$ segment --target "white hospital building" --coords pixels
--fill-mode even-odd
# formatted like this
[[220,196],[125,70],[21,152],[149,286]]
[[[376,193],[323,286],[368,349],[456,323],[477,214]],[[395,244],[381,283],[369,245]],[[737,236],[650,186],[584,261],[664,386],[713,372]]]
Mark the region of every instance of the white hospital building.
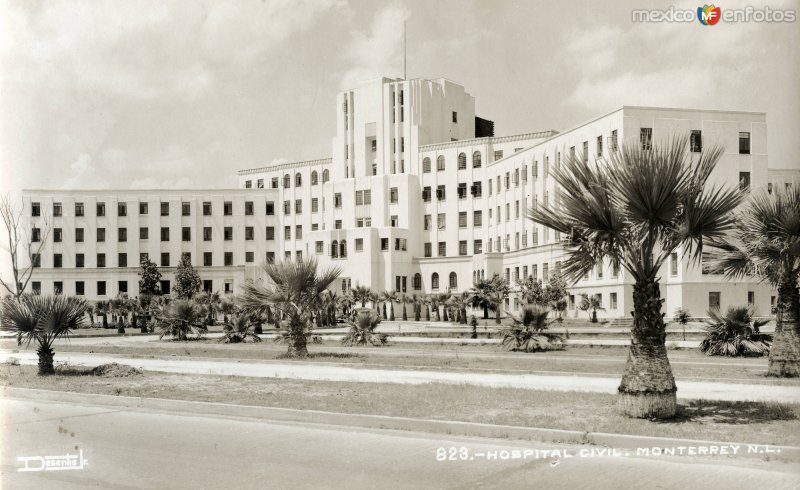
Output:
[[[145,254],[162,269],[162,291],[167,293],[180,255],[188,253],[207,290],[236,293],[247,278],[257,277],[265,260],[316,256],[322,266],[337,265],[343,270],[337,288],[344,290],[358,285],[410,293],[455,292],[469,289],[477,277],[505,276],[513,286],[515,279],[531,275],[545,281],[559,268],[563,252],[558,234],[525,218],[527,207],[558,201],[560,191],[549,172],[572,152],[601,160],[626,139],[648,144],[677,135],[691,135],[691,151],[699,151],[705,145],[724,145],[725,153],[711,177],[714,182],[762,188],[798,184],[800,172],[769,170],[765,113],[625,106],[563,131],[545,130],[495,137],[493,122],[475,115],[475,99],[461,85],[445,79],[379,79],[364,83],[338,95],[335,105],[336,130],[329,157],[240,170],[238,189],[134,190],[24,190],[24,204],[34,230],[47,220],[51,228],[33,276],[32,287],[44,293],[61,292],[96,299],[138,294],[138,265]],[[701,317],[709,307],[754,304],[759,314],[768,314],[776,293],[769,286],[752,281],[732,282],[690,266],[683,257],[675,256],[660,274],[667,316],[680,306]],[[580,295],[600,294],[605,311],[598,315],[613,318],[629,317],[632,306],[632,280],[606,263],[570,288],[569,315],[574,317]],[[513,312],[520,302],[513,294],[505,305]]]

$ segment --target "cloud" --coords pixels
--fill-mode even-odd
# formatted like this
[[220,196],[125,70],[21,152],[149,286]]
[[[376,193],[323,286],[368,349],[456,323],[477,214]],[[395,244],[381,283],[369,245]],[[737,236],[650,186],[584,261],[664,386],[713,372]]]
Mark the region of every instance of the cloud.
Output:
[[397,5],[391,5],[378,12],[374,17],[368,32],[355,32],[353,37],[345,52],[345,63],[350,67],[342,77],[341,86],[344,89],[352,88],[362,81],[383,76],[402,76],[403,60],[403,24],[410,14],[407,10]]
[[96,174],[92,156],[87,153],[81,153],[77,158],[70,166],[70,176],[61,182],[60,188],[65,189],[76,189],[99,188],[104,188],[109,185],[105,179],[98,179]]

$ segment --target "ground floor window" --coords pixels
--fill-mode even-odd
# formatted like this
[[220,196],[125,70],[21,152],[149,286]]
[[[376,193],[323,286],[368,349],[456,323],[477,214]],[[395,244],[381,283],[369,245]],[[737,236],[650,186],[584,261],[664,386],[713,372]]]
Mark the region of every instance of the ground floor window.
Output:
[[721,292],[709,292],[709,309],[720,309],[721,296]]

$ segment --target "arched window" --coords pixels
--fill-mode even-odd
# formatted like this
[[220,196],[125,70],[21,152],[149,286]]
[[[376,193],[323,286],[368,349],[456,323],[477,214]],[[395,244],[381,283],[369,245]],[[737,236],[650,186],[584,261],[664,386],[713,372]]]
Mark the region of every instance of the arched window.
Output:
[[413,278],[413,289],[416,290],[421,290],[422,288],[422,278],[420,273],[416,273]]
[[457,287],[457,275],[454,271],[449,274],[449,288],[452,289],[456,289]]
[[283,187],[286,188],[290,188],[291,184],[291,179],[289,175],[287,174],[285,174],[283,180]]
[[458,158],[458,169],[466,169],[467,163],[466,157],[465,153],[461,152],[463,153],[459,153]]
[[312,171],[311,176],[311,185],[317,185],[318,183],[318,175],[317,171]]
[[439,287],[439,277],[438,273],[434,273],[432,274],[431,283],[431,288],[434,289],[438,289]]
[[339,247],[338,246],[338,241],[334,240],[331,244],[331,250],[330,248],[332,258],[338,258]]
[[423,160],[423,173],[430,173],[431,171],[431,163],[430,158],[426,157]]
[[296,187],[300,187],[302,184],[302,177],[300,173],[296,173],[295,176],[295,185]]
[[322,178],[322,182],[325,183],[329,181],[329,172],[326,168],[323,172]]
[[475,151],[473,154],[472,158],[473,164],[473,168],[480,168],[482,164],[481,161],[481,155],[480,151]]
[[346,258],[347,256],[346,240],[342,240],[340,243],[339,248],[339,256],[342,258]]
[[445,169],[445,159],[443,155],[441,155],[437,157],[437,171],[444,171]]

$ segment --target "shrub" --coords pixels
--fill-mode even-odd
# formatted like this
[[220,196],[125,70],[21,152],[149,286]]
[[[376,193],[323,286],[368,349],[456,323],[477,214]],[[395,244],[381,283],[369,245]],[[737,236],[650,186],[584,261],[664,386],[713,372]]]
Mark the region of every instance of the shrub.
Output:
[[772,335],[760,333],[759,329],[767,322],[753,320],[753,309],[746,307],[730,307],[723,316],[718,308],[708,311],[710,318],[705,326],[706,336],[701,342],[700,351],[708,355],[731,356],[760,356],[768,354],[772,340]]
[[501,347],[510,351],[535,352],[540,351],[563,349],[565,345],[562,336],[547,331],[549,309],[536,305],[525,305],[519,317],[513,317],[513,324],[502,329],[500,333],[503,337]]

